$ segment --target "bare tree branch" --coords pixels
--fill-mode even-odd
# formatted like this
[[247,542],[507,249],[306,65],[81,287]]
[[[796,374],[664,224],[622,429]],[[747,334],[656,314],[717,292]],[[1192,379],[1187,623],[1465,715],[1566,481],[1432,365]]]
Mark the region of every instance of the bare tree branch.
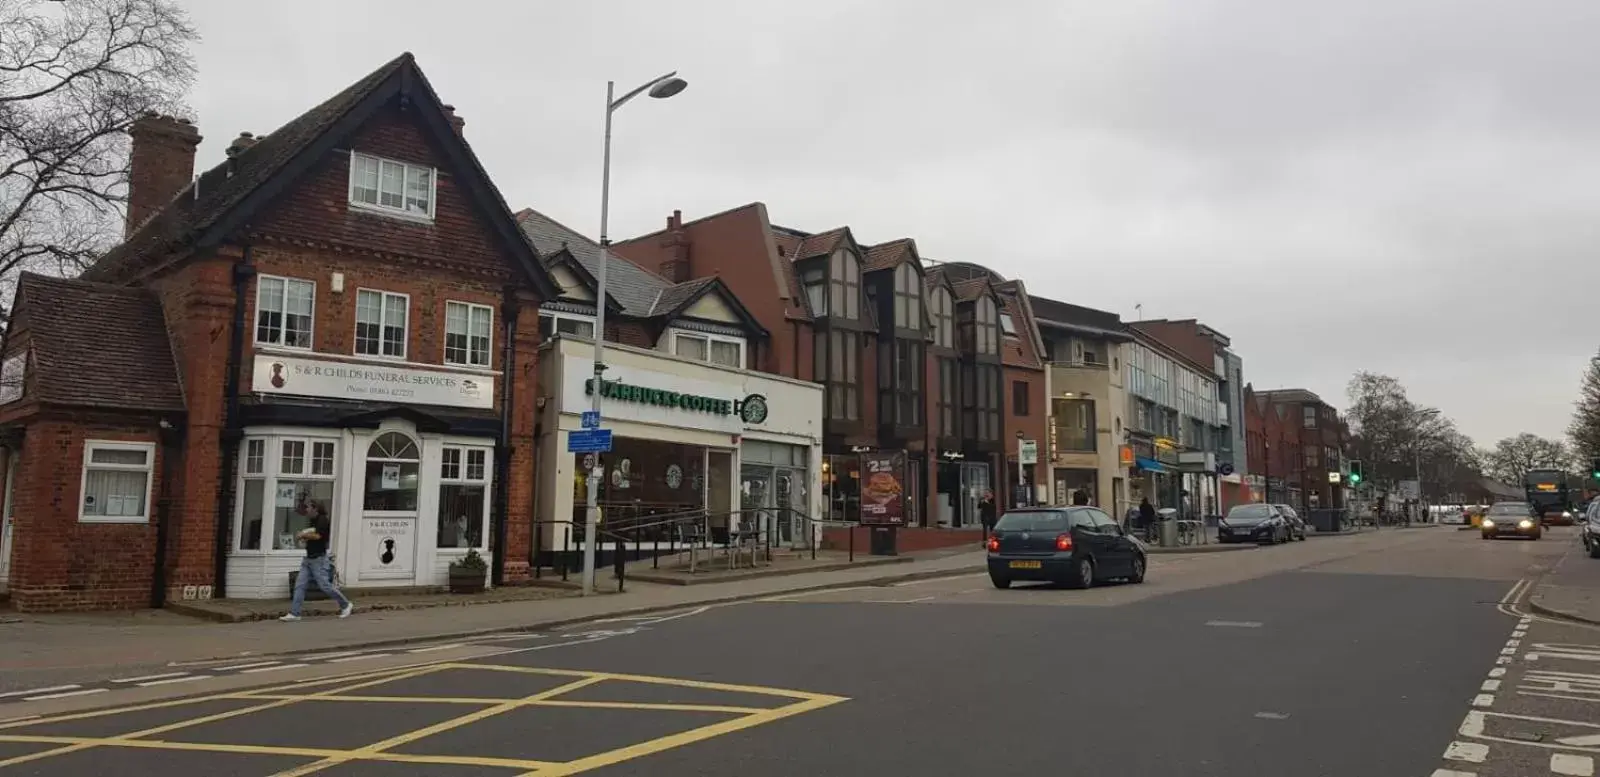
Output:
[[194,81],[195,69],[190,47],[199,39],[186,14],[171,0],[5,0],[0,3],[0,321],[7,321],[17,274],[24,271],[74,276],[119,240],[129,169],[127,129],[145,114],[182,112],[182,99]]

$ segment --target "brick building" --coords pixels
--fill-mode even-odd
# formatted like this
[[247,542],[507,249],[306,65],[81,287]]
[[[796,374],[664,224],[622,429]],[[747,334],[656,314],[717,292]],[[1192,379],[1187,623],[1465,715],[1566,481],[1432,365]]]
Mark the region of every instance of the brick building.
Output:
[[1299,418],[1291,418],[1288,406],[1270,402],[1268,397],[1259,394],[1248,384],[1245,388],[1245,402],[1247,455],[1252,467],[1245,479],[1251,488],[1253,501],[1298,505],[1303,502],[1304,462],[1301,453]]
[[1300,475],[1298,482],[1289,483],[1291,495],[1298,489],[1298,501],[1289,502],[1298,508],[1342,508],[1347,504],[1342,478],[1348,429],[1336,409],[1313,392],[1303,389],[1280,389],[1256,392],[1256,399],[1276,408],[1278,417],[1286,428],[1293,428],[1297,438]]
[[773,225],[764,204],[754,203],[688,222],[675,211],[662,231],[619,242],[614,250],[672,280],[719,277],[770,334],[770,344],[750,364],[757,369],[825,385],[822,479],[825,500],[820,515],[851,522],[861,518],[861,462],[866,458],[889,456],[902,474],[902,519],[918,531],[901,532],[901,549],[969,541],[938,529],[978,525],[980,499],[991,490],[1003,504],[1015,480],[1015,432],[1042,440],[1047,417],[1038,342],[1020,281],[1008,281],[972,264],[930,266],[910,238],[866,245],[847,226],[816,233]]
[[8,574],[11,599],[22,610],[140,607],[178,596],[285,597],[302,553],[293,542],[313,501],[330,511],[333,553],[343,581],[355,587],[441,584],[448,563],[475,547],[491,558],[493,583],[526,574],[534,493],[533,396],[540,302],[560,293],[467,143],[461,119],[440,100],[408,53],[264,137],[244,134],[230,144],[225,161],[194,178],[199,131],[185,120],[150,116],[134,125],[127,239],[76,281],[24,275],[3,346],[4,369],[19,386],[0,405],[15,533]]

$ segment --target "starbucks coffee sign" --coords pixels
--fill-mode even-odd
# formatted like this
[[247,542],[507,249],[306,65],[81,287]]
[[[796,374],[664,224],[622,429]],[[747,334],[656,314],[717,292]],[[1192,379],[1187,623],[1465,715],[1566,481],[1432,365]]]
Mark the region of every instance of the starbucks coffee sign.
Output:
[[[673,408],[719,416],[736,416],[746,424],[755,425],[765,422],[768,415],[767,399],[761,394],[750,394],[741,399],[733,399],[676,391],[620,381],[600,381],[600,396],[605,399],[666,408]],[[585,394],[592,396],[595,390],[595,380],[591,378],[585,381]]]

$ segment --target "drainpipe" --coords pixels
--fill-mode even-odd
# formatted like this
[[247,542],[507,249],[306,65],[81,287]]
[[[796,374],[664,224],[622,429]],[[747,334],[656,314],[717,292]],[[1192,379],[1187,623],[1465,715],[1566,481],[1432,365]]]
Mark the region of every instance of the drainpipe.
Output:
[[242,260],[233,266],[234,313],[226,367],[225,393],[226,409],[220,437],[222,450],[219,466],[219,484],[214,545],[214,598],[225,598],[228,536],[231,525],[233,493],[233,470],[242,433],[238,427],[240,408],[240,375],[245,336],[247,295],[250,284],[257,272],[253,262],[253,247],[246,243]]
[[151,594],[151,608],[159,609],[165,606],[168,575],[167,565],[173,497],[173,485],[177,478],[178,463],[182,455],[183,433],[182,427],[163,417],[159,423],[159,435],[161,443],[161,464],[160,471],[161,485],[156,506],[156,535]]
[[504,585],[505,558],[509,552],[507,545],[508,532],[510,480],[513,418],[516,398],[515,389],[515,334],[519,311],[515,287],[506,287],[501,306],[502,331],[502,374],[505,378],[502,388],[502,417],[499,443],[497,450],[495,502],[498,519],[494,523],[494,552],[491,559],[491,586]]

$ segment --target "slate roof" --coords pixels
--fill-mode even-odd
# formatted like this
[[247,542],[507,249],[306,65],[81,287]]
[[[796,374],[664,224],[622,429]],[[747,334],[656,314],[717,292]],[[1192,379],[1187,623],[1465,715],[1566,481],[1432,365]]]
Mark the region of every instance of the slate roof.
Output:
[[708,276],[669,286],[661,291],[648,312],[651,316],[671,315],[678,312],[687,305],[704,290],[713,285],[717,280],[715,276]]
[[1042,297],[1030,295],[1029,300],[1039,325],[1048,328],[1061,329],[1084,336],[1120,342],[1127,342],[1133,339],[1118,315],[1114,313]]
[[185,402],[160,303],[153,293],[143,289],[24,273],[19,276],[16,309],[25,320],[32,355],[30,393],[27,398],[48,404],[155,411],[183,411]]
[[903,238],[868,247],[863,265],[862,272],[869,272],[891,268],[913,257],[913,241],[909,238]]

